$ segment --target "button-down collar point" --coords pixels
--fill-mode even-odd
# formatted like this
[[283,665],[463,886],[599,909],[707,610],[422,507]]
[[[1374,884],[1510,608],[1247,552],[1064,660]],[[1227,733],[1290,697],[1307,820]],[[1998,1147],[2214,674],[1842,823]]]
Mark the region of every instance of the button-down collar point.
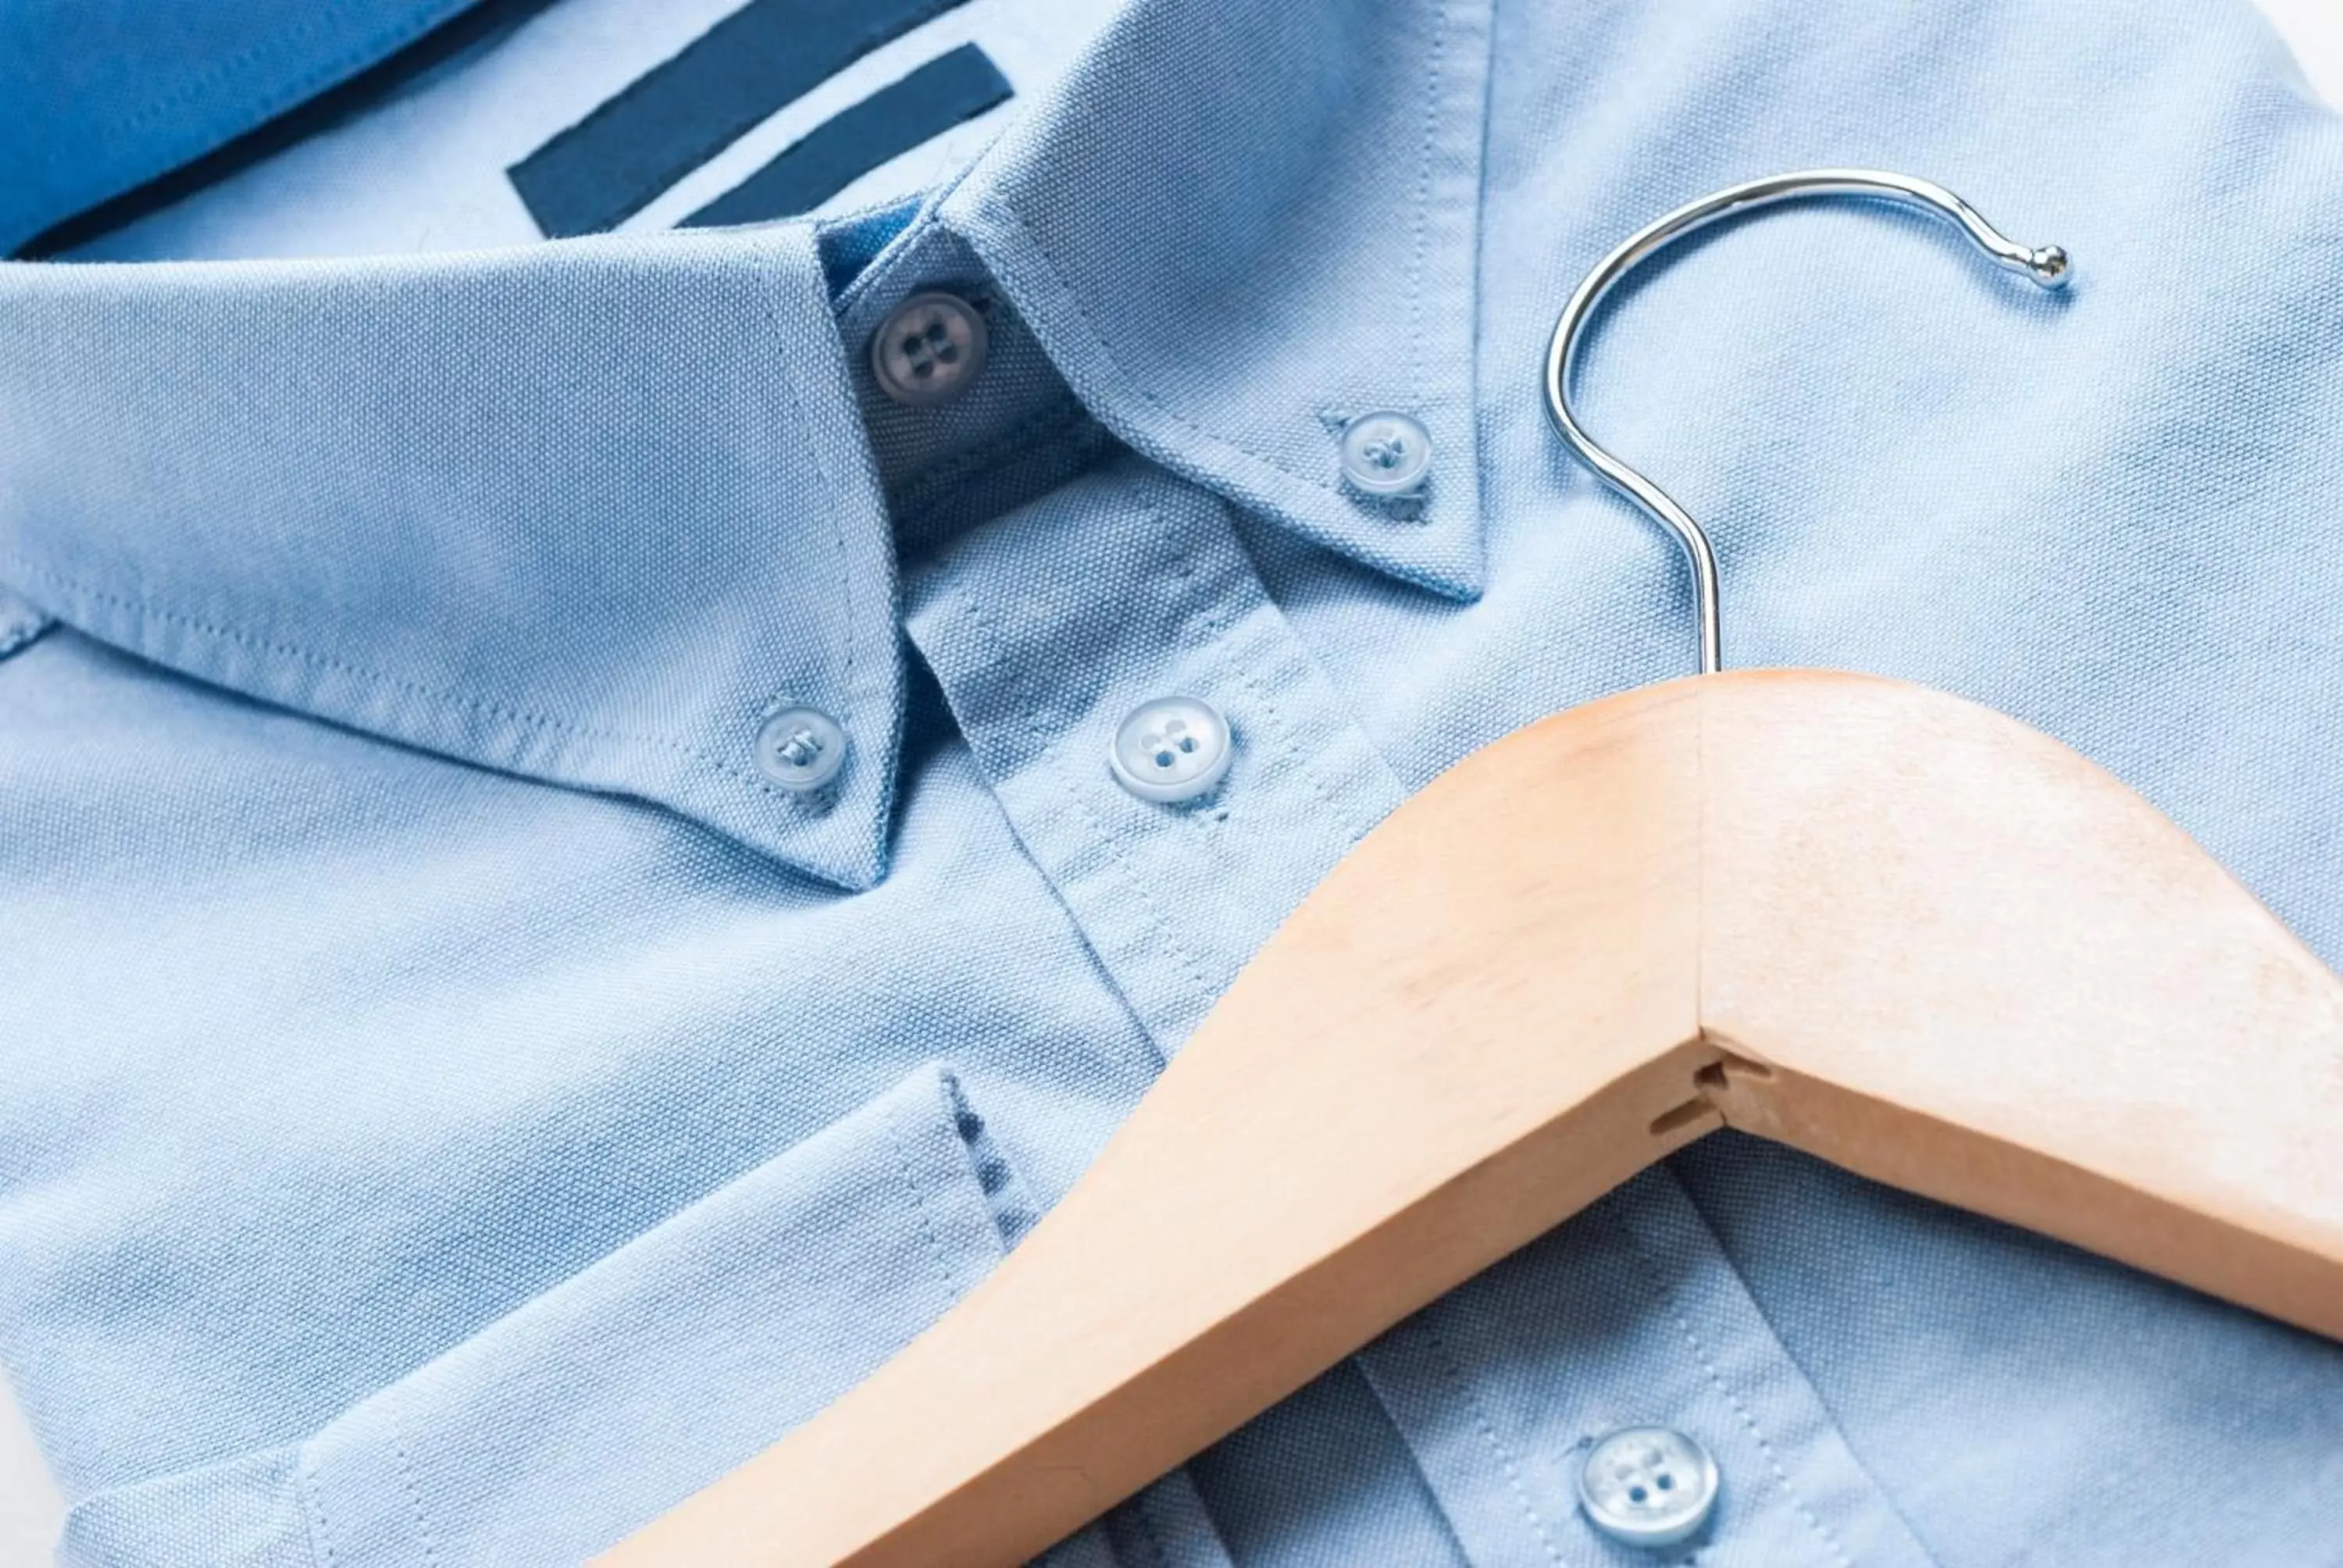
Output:
[[[1360,49],[1360,15],[1343,6],[1267,6],[1262,27],[1115,29],[1053,96],[1011,125],[935,209],[937,220],[968,244],[1027,330],[1093,418],[1126,447],[1231,503],[1389,576],[1458,600],[1478,598],[1486,578],[1477,449],[1480,224],[1491,43],[1487,5],[1456,4],[1373,32],[1377,47]],[[1323,420],[1328,411],[1405,410],[1435,435],[1445,465],[1409,527],[1344,483]],[[1279,55],[1342,60],[1345,93],[1228,92],[1231,80],[1262,83],[1258,56],[1269,39]]]

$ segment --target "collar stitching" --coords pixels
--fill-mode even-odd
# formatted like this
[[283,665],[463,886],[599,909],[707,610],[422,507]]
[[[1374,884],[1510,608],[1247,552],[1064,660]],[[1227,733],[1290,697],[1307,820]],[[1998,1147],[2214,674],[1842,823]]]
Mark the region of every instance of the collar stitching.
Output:
[[1409,342],[1412,380],[1418,388],[1427,384],[1424,347],[1425,317],[1423,292],[1429,251],[1430,214],[1444,59],[1450,20],[1447,4],[1443,0],[1433,18],[1423,95],[1423,115],[1408,276]]
[[[544,729],[583,739],[603,739],[652,746],[699,762],[717,773],[792,807],[798,799],[759,777],[740,769],[705,749],[679,739],[580,724],[469,694],[446,691],[289,644],[223,627],[139,600],[98,589],[60,575],[17,553],[0,553],[0,562],[60,593],[122,611],[141,619],[161,621],[216,641],[236,644],[253,652],[288,658],[317,668],[348,676],[433,703],[467,708],[537,729]],[[296,707],[288,699],[263,690],[255,693],[260,700],[282,707]],[[297,709],[300,712],[347,729],[352,721]],[[434,749],[433,742],[406,740],[380,736],[391,743]],[[536,774],[508,763],[510,770]]]
[[[842,579],[849,585],[849,592],[860,597],[865,586],[847,547],[844,523],[845,494],[837,482],[822,449],[823,442],[812,437],[815,427],[807,414],[807,402],[797,385],[799,369],[792,355],[780,351],[775,355],[784,373],[774,380],[797,427],[809,433],[805,447],[816,476],[830,501],[830,533]],[[840,723],[852,732],[847,722],[860,699],[855,684],[855,659],[864,618],[850,602],[847,608],[841,684]],[[778,350],[787,344],[787,336],[774,312],[773,290],[763,294],[760,312]],[[759,267],[780,278],[786,276],[761,257]]]
[[1333,479],[1300,474],[1225,436],[1200,426],[1139,383],[1122,366],[1099,329],[1083,297],[1065,282],[1062,271],[1048,249],[1012,207],[1002,202],[986,202],[982,210],[1005,221],[1019,235],[1050,287],[1071,306],[1082,331],[1121,391],[1145,404],[1187,434],[1226,450],[1285,479],[1307,485],[1347,501],[1349,498]]
[[[886,671],[890,688],[867,703],[857,680],[858,649],[874,634],[893,638],[896,620],[891,539],[882,536],[880,581],[875,583],[847,539],[848,496],[807,412],[811,402],[799,380],[809,372],[802,360],[787,350],[789,337],[776,311],[778,286],[762,295],[761,309],[782,374],[774,380],[797,427],[806,432],[809,458],[827,500],[831,538],[846,591],[839,721],[851,737],[855,717],[879,710],[883,731],[866,750],[873,775],[872,809],[861,842],[870,876],[884,876],[888,827],[897,792],[903,705],[900,667],[881,649],[864,664]],[[851,370],[840,370],[835,390],[851,410],[855,398]],[[769,255],[759,257],[760,268],[780,283],[788,282],[788,273]],[[816,249],[810,226],[802,231],[809,257]],[[857,412],[852,426],[867,446],[867,433]],[[878,501],[879,527],[888,528],[884,500]],[[830,315],[826,290],[820,303],[823,317]],[[851,786],[841,779],[840,798],[851,792]],[[839,365],[846,363],[842,344]],[[875,489],[875,474],[866,474]]]
[[987,160],[981,156],[952,176],[926,197],[908,222],[854,277],[840,289],[832,309],[841,324],[857,311],[872,292],[880,288],[906,265],[919,240],[930,231],[950,232],[939,219],[942,205]]

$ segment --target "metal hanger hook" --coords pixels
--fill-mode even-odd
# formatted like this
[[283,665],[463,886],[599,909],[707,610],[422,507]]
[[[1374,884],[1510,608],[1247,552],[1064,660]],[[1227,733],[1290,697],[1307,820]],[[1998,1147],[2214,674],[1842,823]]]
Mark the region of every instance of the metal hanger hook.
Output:
[[2000,266],[2024,274],[2046,290],[2063,287],[2070,278],[2071,258],[2059,246],[2028,248],[2009,240],[1957,195],[1930,181],[1890,172],[1858,169],[1814,169],[1779,175],[1736,185],[1679,207],[1633,235],[1604,257],[1576,288],[1556,321],[1544,362],[1546,407],[1559,434],[1575,456],[1614,488],[1628,497],[1679,538],[1693,569],[1700,626],[1702,674],[1722,668],[1721,624],[1716,566],[1704,529],[1656,485],[1597,445],[1582,428],[1569,405],[1569,386],[1582,329],[1609,290],[1635,266],[1675,240],[1727,217],[1780,202],[1819,196],[1884,198],[1918,206],[1956,225]]

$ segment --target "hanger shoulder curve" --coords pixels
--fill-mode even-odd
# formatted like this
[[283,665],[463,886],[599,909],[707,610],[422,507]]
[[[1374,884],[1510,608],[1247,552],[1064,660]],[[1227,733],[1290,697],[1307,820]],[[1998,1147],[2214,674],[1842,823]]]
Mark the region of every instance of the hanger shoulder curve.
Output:
[[987,1281],[870,1378],[810,1422],[613,1550],[606,1563],[1007,1564],[1034,1553],[1279,1399],[1386,1328],[1684,1142],[1731,1123],[1909,1189],[2055,1233],[2330,1334],[2343,1334],[2343,1169],[2325,1143],[2343,1117],[2343,986],[2205,854],[2126,788],[2053,741],[1976,706],[1906,685],[1818,671],[1704,676],[1623,694],[1536,723],[1461,762],[1363,839],[1266,946],[1072,1190]]
[[1758,671],[1711,684],[1703,712],[1707,740],[1702,1015],[1708,1039],[1774,1063],[1774,1081],[1728,1077],[1726,1121],[1886,1182],[2051,1234],[2333,1337],[2343,1337],[2343,983],[2215,860],[2129,788],[2051,738],[1983,708],[1910,685],[1852,676]]

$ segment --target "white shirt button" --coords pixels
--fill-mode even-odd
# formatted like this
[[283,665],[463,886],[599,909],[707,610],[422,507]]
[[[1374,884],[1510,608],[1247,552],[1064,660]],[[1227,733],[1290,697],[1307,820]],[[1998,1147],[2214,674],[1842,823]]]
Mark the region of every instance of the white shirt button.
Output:
[[849,739],[836,721],[818,709],[799,707],[783,709],[770,716],[759,729],[754,752],[759,770],[775,784],[793,792],[808,792],[820,789],[835,779],[846,760]]
[[989,349],[989,332],[983,317],[966,300],[949,293],[930,290],[909,297],[888,316],[870,339],[870,357],[873,376],[882,391],[894,401],[911,406],[932,406],[950,400],[964,391],[981,369]]
[[1580,1473],[1579,1491],[1582,1508],[1595,1530],[1616,1542],[1640,1547],[1663,1547],[1681,1543],[1701,1530],[1714,1512],[1721,1485],[1717,1465],[1705,1449],[1687,1434],[1664,1427],[1634,1427],[1614,1432],[1594,1442]]
[[1426,427],[1410,416],[1395,412],[1378,412],[1362,416],[1347,423],[1341,437],[1340,456],[1343,477],[1353,489],[1369,497],[1383,498],[1411,495],[1421,488],[1428,477],[1432,461],[1432,441]]
[[1160,802],[1184,802],[1208,794],[1227,772],[1233,750],[1231,729],[1219,710],[1201,699],[1168,696],[1140,706],[1120,724],[1109,753],[1114,775],[1129,792],[1142,799]]

